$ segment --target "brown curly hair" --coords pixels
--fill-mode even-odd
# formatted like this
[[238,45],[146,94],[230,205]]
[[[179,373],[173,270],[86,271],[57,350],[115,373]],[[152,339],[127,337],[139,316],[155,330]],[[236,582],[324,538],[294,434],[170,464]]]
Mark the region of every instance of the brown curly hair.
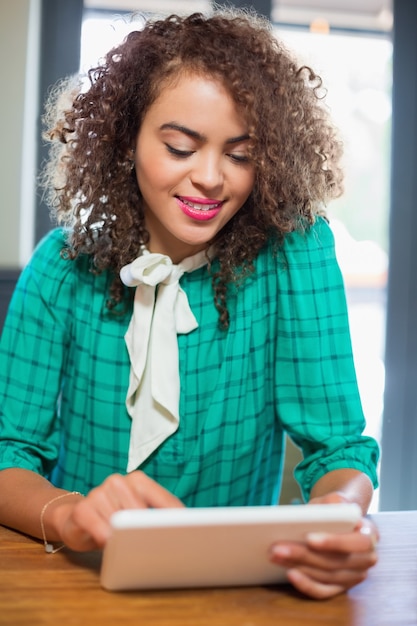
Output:
[[140,193],[131,161],[131,154],[143,117],[164,86],[185,70],[220,80],[230,93],[247,124],[250,141],[250,156],[255,168],[255,186],[245,204],[215,238],[217,270],[210,264],[216,306],[219,311],[221,326],[228,328],[227,294],[228,284],[240,281],[253,269],[253,261],[271,235],[279,242],[285,233],[312,223],[317,213],[323,211],[328,201],[342,192],[341,144],[323,102],[322,80],[311,68],[297,65],[292,56],[276,38],[268,21],[252,12],[236,9],[219,9],[207,16],[197,12],[184,18],[176,15],[148,21],[142,29],[130,33],[123,42],[108,53],[101,65],[89,71],[89,88],[64,82],[50,99],[46,117],[49,127],[46,136],[52,143],[50,158],[41,183],[46,188],[53,215],[59,223],[71,228],[66,256],[73,259],[84,253],[90,254],[93,271],[111,270],[115,276],[110,291],[109,306],[122,302],[126,293],[119,278],[119,268],[135,259],[141,246],[149,241],[144,219]]

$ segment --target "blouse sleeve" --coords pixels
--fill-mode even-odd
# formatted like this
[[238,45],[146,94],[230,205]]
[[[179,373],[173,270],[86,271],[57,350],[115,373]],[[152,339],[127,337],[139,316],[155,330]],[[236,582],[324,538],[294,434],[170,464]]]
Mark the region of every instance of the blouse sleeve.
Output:
[[11,300],[0,343],[0,468],[19,467],[47,475],[55,463],[58,455],[59,438],[58,429],[58,407],[61,384],[61,371],[70,329],[70,294],[72,286],[69,270],[72,263],[61,258],[60,251],[64,244],[62,230],[56,229],[47,235],[37,248],[29,264],[22,272]]
[[295,233],[289,236],[284,246],[283,267],[279,274],[279,302],[277,343],[276,394],[279,417],[290,438],[302,449],[304,458],[294,471],[306,501],[315,482],[330,471],[343,468],[357,469],[367,474],[376,487],[378,482],[376,472],[379,450],[375,440],[362,434],[365,422],[355,373],[343,279],[335,257],[334,237],[327,223],[320,218],[313,227],[304,233]]

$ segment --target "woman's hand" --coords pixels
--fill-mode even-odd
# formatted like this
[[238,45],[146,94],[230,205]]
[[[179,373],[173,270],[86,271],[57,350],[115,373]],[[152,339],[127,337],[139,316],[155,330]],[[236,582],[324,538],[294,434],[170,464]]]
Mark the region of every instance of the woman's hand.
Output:
[[135,471],[124,476],[117,474],[111,475],[99,486],[94,489],[84,498],[69,502],[57,502],[51,513],[51,520],[61,540],[70,548],[77,551],[86,551],[102,548],[108,539],[110,530],[109,520],[113,513],[122,509],[155,508],[176,508],[184,506],[181,501],[157,483],[140,471]]
[[[341,593],[361,582],[366,578],[369,569],[377,563],[376,547],[379,536],[376,526],[368,519],[363,518],[353,532],[344,534],[312,533],[307,536],[306,544],[291,542],[275,544],[271,550],[271,559],[277,564],[286,568],[288,579],[297,590],[315,599],[326,599]],[[311,504],[322,504],[347,501],[340,494],[334,493],[312,500]]]

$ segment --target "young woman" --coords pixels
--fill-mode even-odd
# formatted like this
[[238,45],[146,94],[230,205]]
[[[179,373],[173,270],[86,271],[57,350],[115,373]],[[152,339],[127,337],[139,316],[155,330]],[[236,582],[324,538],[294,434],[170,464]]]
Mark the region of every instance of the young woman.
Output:
[[[45,236],[19,281],[8,314],[1,342],[0,463],[0,522],[40,538],[81,551],[104,546],[112,513],[120,508],[143,507],[273,505],[278,502],[286,432],[305,455],[295,472],[306,500],[313,503],[358,502],[365,515],[376,483],[377,442],[363,435],[364,421],[353,365],[343,284],[335,258],[333,236],[323,213],[327,202],[342,192],[341,147],[322,101],[321,80],[310,68],[300,67],[273,35],[266,20],[242,12],[221,10],[208,17],[198,14],[150,22],[109,53],[101,66],[91,71],[89,88],[66,84],[50,107],[49,134],[53,147],[44,180],[59,227]],[[301,591],[317,599],[335,595],[361,581],[375,561],[376,530],[365,517],[355,532],[340,536],[313,536],[306,547],[288,543],[271,547],[271,559],[288,568],[289,580]]]

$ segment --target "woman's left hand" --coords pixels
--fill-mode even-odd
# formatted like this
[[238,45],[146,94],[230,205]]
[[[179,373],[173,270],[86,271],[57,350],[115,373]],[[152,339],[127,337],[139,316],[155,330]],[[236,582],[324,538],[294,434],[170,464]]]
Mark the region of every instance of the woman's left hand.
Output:
[[[299,591],[315,599],[326,599],[341,593],[361,582],[366,578],[369,568],[373,567],[377,561],[376,547],[379,537],[377,528],[369,519],[363,518],[353,532],[343,534],[313,533],[307,536],[306,544],[291,542],[282,542],[273,545],[271,549],[271,558],[273,562],[286,568],[289,582]],[[312,500],[311,504],[340,502],[344,499],[338,500],[337,494],[329,495]]]

